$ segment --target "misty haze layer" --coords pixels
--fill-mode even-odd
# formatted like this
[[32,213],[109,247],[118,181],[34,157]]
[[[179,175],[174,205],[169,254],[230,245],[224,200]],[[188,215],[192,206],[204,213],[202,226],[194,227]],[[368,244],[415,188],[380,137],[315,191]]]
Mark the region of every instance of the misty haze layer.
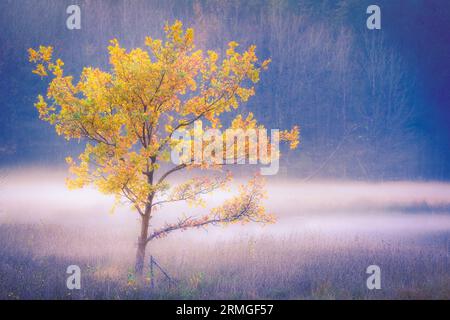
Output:
[[[225,227],[211,227],[205,230],[186,232],[181,236],[231,238],[244,235],[273,235],[281,237],[295,233],[301,234],[313,231],[328,233],[359,233],[363,234],[378,233],[382,234],[409,233],[417,234],[440,231],[446,232],[450,231],[450,218],[448,214],[450,206],[450,184],[438,183],[402,182],[379,183],[337,182],[320,182],[308,183],[291,180],[269,181],[267,190],[269,195],[265,204],[268,211],[276,215],[278,221],[272,225],[253,225]],[[2,180],[0,200],[0,223],[9,223],[53,225],[60,225],[78,228],[92,228],[100,232],[112,229],[133,239],[138,229],[138,216],[128,203],[111,210],[114,204],[114,198],[103,195],[91,188],[70,191],[65,187],[65,179],[67,175],[64,171],[54,171],[42,169],[25,169],[10,172]],[[153,227],[175,220],[182,214],[200,214],[230,198],[236,188],[232,188],[229,192],[220,191],[207,196],[208,207],[204,208],[190,208],[183,204],[163,206],[155,212]]]

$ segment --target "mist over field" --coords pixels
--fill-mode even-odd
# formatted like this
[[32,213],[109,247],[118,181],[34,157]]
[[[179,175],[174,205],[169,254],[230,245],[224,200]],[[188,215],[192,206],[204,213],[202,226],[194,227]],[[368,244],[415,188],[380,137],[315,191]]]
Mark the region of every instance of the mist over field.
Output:
[[[66,171],[35,167],[8,171],[2,180],[1,189],[0,235],[2,242],[0,270],[2,287],[1,298],[222,298],[354,299],[397,298],[448,298],[450,279],[448,275],[450,223],[450,184],[435,182],[395,182],[379,183],[357,182],[304,182],[291,180],[275,180],[268,183],[267,209],[277,215],[277,223],[268,225],[236,225],[178,232],[152,242],[147,250],[178,283],[169,284],[162,274],[156,274],[156,291],[147,286],[135,288],[131,277],[139,226],[136,213],[127,206],[118,207],[113,214],[109,212],[114,201],[92,189],[70,191],[65,188]],[[65,269],[70,263],[83,266],[83,290],[69,293],[65,288]],[[196,209],[182,206],[165,206],[156,213],[153,227]],[[383,273],[383,290],[367,291],[365,269],[372,264],[380,265]],[[211,195],[209,204],[213,206],[227,197],[225,193]],[[17,284],[26,281],[32,288],[24,291]]]
[[[450,184],[439,182],[410,182],[404,181],[378,183],[347,181],[327,181],[305,182],[293,179],[272,179],[267,178],[267,189],[268,197],[265,202],[267,210],[277,215],[277,223],[272,225],[258,226],[208,228],[207,236],[216,235],[255,233],[273,233],[281,235],[317,228],[329,231],[356,231],[389,232],[402,231],[428,232],[448,230],[449,226],[447,216],[450,210]],[[70,190],[66,187],[65,180],[68,174],[64,169],[54,170],[47,168],[22,168],[9,171],[2,179],[0,201],[2,209],[0,219],[1,223],[45,223],[77,227],[90,226],[101,229],[116,228],[135,234],[137,215],[129,203],[125,203],[113,210],[114,202],[113,197],[103,195],[93,188]],[[155,213],[156,222],[166,221],[177,217],[182,213],[201,213],[221,203],[235,193],[237,185],[246,181],[238,178],[230,192],[217,191],[206,196],[208,207],[190,208],[182,204],[178,205],[172,204],[164,206]],[[202,232],[194,232],[197,236],[202,237]]]

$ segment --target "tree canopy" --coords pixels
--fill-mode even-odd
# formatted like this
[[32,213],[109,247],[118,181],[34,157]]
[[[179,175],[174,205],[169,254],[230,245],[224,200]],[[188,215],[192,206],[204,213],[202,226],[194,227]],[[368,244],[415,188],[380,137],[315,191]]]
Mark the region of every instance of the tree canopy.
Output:
[[[108,47],[110,67],[110,72],[91,67],[84,68],[78,81],[72,76],[64,74],[64,61],[53,58],[53,46],[41,46],[37,49],[29,49],[29,60],[37,65],[33,72],[42,77],[51,77],[46,96],[40,95],[35,105],[41,119],[55,126],[56,132],[66,138],[86,141],[86,148],[77,159],[67,158],[72,177],[68,179],[68,187],[79,188],[93,183],[102,193],[115,195],[118,201],[124,198],[130,202],[142,217],[149,217],[154,209],[168,202],[187,201],[193,204],[203,204],[202,195],[223,187],[230,181],[231,175],[221,173],[223,165],[203,159],[199,164],[190,157],[180,164],[170,166],[170,152],[184,143],[173,134],[179,130],[193,133],[192,125],[200,119],[207,129],[218,129],[224,127],[220,116],[233,111],[255,94],[254,84],[259,81],[260,72],[268,67],[270,60],[259,62],[253,45],[241,53],[238,49],[238,43],[231,41],[221,62],[217,52],[197,50],[194,44],[194,29],[184,30],[181,21],[176,21],[173,25],[165,24],[165,41],[146,37],[144,47],[127,51],[115,38]],[[260,201],[264,196],[262,181],[258,175],[247,185],[242,185],[239,194],[208,214],[200,217],[184,217],[174,224],[168,224],[148,235],[146,241],[162,236],[176,229],[237,221],[249,221],[270,222],[274,217],[266,213]],[[191,178],[175,186],[171,186],[167,180],[168,175],[189,168],[216,169],[218,174]],[[238,113],[230,125],[235,129],[265,129],[249,114],[245,116]],[[298,146],[298,126],[280,133],[280,139],[289,142],[292,149]]]

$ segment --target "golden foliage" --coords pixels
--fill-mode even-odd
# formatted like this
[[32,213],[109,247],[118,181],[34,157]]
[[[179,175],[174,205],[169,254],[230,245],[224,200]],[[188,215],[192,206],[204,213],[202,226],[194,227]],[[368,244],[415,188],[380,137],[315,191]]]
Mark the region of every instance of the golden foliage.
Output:
[[[175,168],[161,175],[159,181],[154,180],[161,164],[169,161],[170,151],[182,142],[172,137],[176,130],[185,130],[198,119],[205,121],[213,128],[222,127],[220,116],[237,108],[255,94],[253,85],[259,81],[260,71],[267,68],[270,60],[263,61],[259,67],[255,45],[240,53],[237,42],[229,42],[225,57],[219,62],[219,55],[213,51],[207,51],[206,55],[194,47],[194,29],[184,30],[181,21],[176,21],[173,25],[165,24],[165,40],[145,38],[145,47],[129,50],[121,47],[117,39],[112,40],[108,48],[111,70],[107,72],[94,67],[85,67],[76,83],[73,77],[64,75],[64,63],[59,59],[53,59],[53,47],[41,46],[37,49],[29,49],[29,60],[37,67],[32,71],[42,77],[50,77],[50,82],[45,96],[39,95],[35,105],[41,119],[55,126],[56,132],[68,139],[83,139],[88,141],[84,152],[75,160],[67,158],[73,178],[67,180],[70,188],[78,188],[92,183],[103,193],[126,197],[142,216],[149,213],[157,196],[166,194],[169,187],[164,180],[169,173],[195,166],[187,161],[180,169]],[[212,190],[230,180],[228,176],[225,180],[191,180],[175,188],[165,201],[186,200],[195,204],[201,203],[199,198],[204,192]],[[214,211],[215,215],[231,221],[232,210],[241,208],[244,200],[235,200]],[[240,129],[262,128],[250,113],[247,117],[237,116],[231,126]],[[298,128],[282,133],[281,138],[290,142],[291,149],[298,145]],[[242,217],[246,220],[264,216],[261,207],[251,207],[251,213]],[[253,181],[250,187],[260,197],[259,191],[255,190],[260,185]],[[200,167],[206,169],[207,165]]]

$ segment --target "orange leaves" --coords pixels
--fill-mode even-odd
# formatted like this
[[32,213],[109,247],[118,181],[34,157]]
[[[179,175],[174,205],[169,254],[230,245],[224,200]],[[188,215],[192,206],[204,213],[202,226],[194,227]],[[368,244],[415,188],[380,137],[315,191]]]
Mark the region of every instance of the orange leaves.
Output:
[[52,67],[53,72],[56,77],[62,77],[63,75],[63,69],[64,63],[61,59],[57,59],[55,64]]
[[274,215],[267,214],[261,202],[265,197],[264,187],[265,181],[260,175],[256,175],[245,185],[241,185],[239,195],[238,195],[227,201],[221,206],[213,209],[211,213],[216,221],[223,223],[231,223],[240,222],[244,223],[249,222],[254,222],[271,223],[275,221]]
[[53,47],[49,46],[40,46],[38,50],[31,49],[33,48],[28,49],[29,57],[29,61],[35,63],[40,62],[38,61],[48,62],[51,60],[53,52]]
[[119,43],[117,39],[112,39],[110,42],[110,46],[108,46],[109,58],[110,64],[115,67],[120,65],[120,60],[124,57],[125,53],[125,49],[120,47]]
[[255,118],[254,120],[253,113],[250,112],[244,120],[241,114],[240,114],[236,116],[236,118],[232,121],[231,126],[232,129],[245,129],[243,130],[251,129],[255,129],[257,124],[257,122]]
[[34,73],[42,77],[46,76],[48,75],[46,70],[43,64],[37,64],[35,70],[31,71]]
[[170,194],[161,202],[166,202],[187,201],[189,205],[198,206],[205,206],[202,196],[220,188],[224,188],[231,180],[231,175],[229,172],[225,177],[220,175],[212,177],[195,177],[190,179],[185,182],[174,187]]
[[83,69],[80,81],[77,85],[77,89],[82,92],[85,97],[86,97],[85,101],[94,103],[97,107],[96,109],[99,111],[107,110],[110,97],[110,92],[108,88],[111,84],[112,78],[110,74],[99,69],[95,68],[88,67]]
[[[149,241],[155,238],[161,238],[166,236],[171,232],[177,230],[186,230],[190,228],[196,228],[205,227],[209,225],[223,225],[235,223],[246,223],[250,222],[271,223],[275,223],[275,216],[266,212],[262,202],[265,197],[264,187],[265,181],[260,175],[255,175],[248,183],[240,186],[239,190],[239,194],[225,202],[223,205],[212,209],[209,214],[206,214],[200,217],[188,216],[183,216],[175,223],[167,223],[162,227],[153,231],[147,240]],[[187,187],[181,189],[185,189],[192,190]]]
[[166,37],[169,41],[172,46],[180,48],[185,49],[193,48],[194,38],[194,29],[188,28],[184,33],[182,22],[177,19],[173,25],[166,24],[164,28],[165,34],[166,32]]
[[28,49],[29,57],[29,62],[36,62],[40,60],[40,53],[37,51],[31,48]]
[[241,185],[239,194],[224,203],[222,206],[212,209],[210,213],[198,218],[189,217],[182,219],[176,224],[170,224],[159,230],[155,231],[151,237],[155,236],[159,237],[167,235],[170,232],[177,229],[182,229],[203,227],[209,225],[228,224],[241,222],[242,223],[252,222],[269,223],[275,222],[274,216],[266,212],[261,202],[265,197],[264,190],[264,181],[258,174],[245,185]]
[[209,73],[212,73],[216,71],[217,69],[217,65],[216,63],[218,59],[218,55],[215,51],[209,50],[207,51],[208,57],[207,62],[208,68]]
[[267,70],[268,66],[271,62],[273,60],[269,59],[267,59],[262,63],[261,67],[263,70]]
[[299,128],[298,126],[294,126],[290,131],[287,130],[280,132],[280,139],[286,141],[288,141],[290,144],[290,149],[296,149],[299,143]]
[[227,48],[226,53],[228,56],[232,56],[235,55],[236,51],[235,53],[235,48],[239,46],[238,42],[232,41],[228,43],[228,50]]
[[69,169],[70,173],[75,177],[73,178],[67,178],[66,180],[66,184],[69,189],[74,189],[81,188],[90,183],[91,180],[89,176],[89,167],[88,162],[84,161],[81,162],[80,165],[76,165],[71,157],[67,157],[66,160],[67,164],[69,165]]
[[62,66],[64,65],[62,61],[58,59],[54,64],[52,61],[53,47],[49,46],[41,46],[36,50],[32,48],[28,49],[29,61],[37,65],[32,72],[42,77],[48,76],[48,71],[51,71],[55,76],[60,77],[62,76]]
[[41,59],[46,62],[49,62],[51,60],[53,51],[53,47],[50,46],[46,47],[41,46],[39,52],[40,50]]
[[[55,126],[56,132],[68,139],[83,139],[88,142],[83,153],[75,160],[67,159],[73,179],[68,181],[71,187],[81,187],[92,183],[102,192],[123,197],[134,205],[142,215],[142,209],[152,205],[151,201],[159,195],[167,196],[164,201],[187,201],[193,204],[202,204],[201,196],[225,185],[230,178],[195,178],[181,184],[169,191],[164,181],[168,174],[186,168],[215,169],[220,167],[205,161],[195,165],[190,163],[192,152],[187,153],[188,161],[159,175],[161,163],[170,161],[170,152],[191,143],[175,137],[177,130],[195,133],[191,126],[197,120],[205,121],[206,127],[222,128],[221,115],[239,109],[240,105],[256,93],[253,84],[259,81],[260,71],[266,69],[271,60],[266,60],[259,65],[255,45],[241,51],[237,42],[230,42],[224,56],[220,58],[216,51],[208,50],[206,54],[194,47],[195,34],[193,29],[184,29],[180,20],[171,25],[165,24],[165,39],[146,38],[144,47],[128,50],[122,47],[117,39],[112,39],[108,48],[110,69],[105,71],[90,67],[84,68],[78,80],[71,76],[64,76],[64,63],[59,59],[53,60],[53,48],[41,46],[37,49],[28,49],[29,59],[35,66],[34,73],[51,78],[46,95],[39,95],[36,105],[40,118]],[[168,228],[199,226],[206,224],[242,220],[269,221],[259,202],[263,195],[260,183],[255,180],[241,190],[241,194],[211,215],[200,220],[190,218]],[[256,131],[262,129],[251,113],[245,118],[239,114],[230,126],[235,129]],[[290,142],[291,149],[298,145],[298,128],[281,133],[281,138]],[[250,141],[244,145],[244,154],[251,152]],[[211,155],[223,157],[228,155],[212,150]],[[211,147],[215,139],[211,138],[205,145]],[[153,178],[157,176],[164,178],[158,183]]]
[[40,118],[42,119],[46,119],[50,110],[45,100],[42,95],[38,95],[38,100],[34,105],[37,109],[39,113]]
[[193,45],[194,41],[194,30],[192,28],[188,28],[186,31],[185,36],[185,40],[184,38],[185,44],[185,45],[189,47]]
[[170,26],[167,22],[164,28],[164,30],[168,39],[173,40],[174,43],[177,43],[181,41],[183,37],[182,21],[176,20],[174,24]]

